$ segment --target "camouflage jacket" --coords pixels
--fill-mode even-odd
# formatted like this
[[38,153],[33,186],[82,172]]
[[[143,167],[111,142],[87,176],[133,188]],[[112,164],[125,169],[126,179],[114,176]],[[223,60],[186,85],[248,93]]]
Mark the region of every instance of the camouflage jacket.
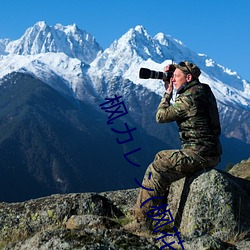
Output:
[[221,130],[216,100],[210,88],[207,84],[201,83],[197,80],[184,84],[177,92],[176,99],[174,103],[170,105],[171,96],[166,93],[159,104],[156,115],[156,122],[163,123],[176,121],[179,128],[179,132],[182,143],[182,148],[191,148],[198,151],[200,155],[209,156],[219,156],[222,152],[219,138]]

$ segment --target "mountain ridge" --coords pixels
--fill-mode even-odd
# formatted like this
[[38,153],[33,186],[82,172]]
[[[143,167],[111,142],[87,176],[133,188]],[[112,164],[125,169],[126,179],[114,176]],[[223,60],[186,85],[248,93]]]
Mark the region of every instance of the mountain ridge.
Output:
[[[211,86],[217,98],[224,103],[233,105],[236,103],[248,109],[250,108],[249,102],[250,98],[250,84],[246,81],[240,78],[238,74],[227,69],[220,65],[216,65],[214,61],[205,55],[199,55],[185,47],[182,43],[171,38],[161,33],[159,33],[153,38],[149,36],[142,26],[136,26],[136,29],[131,29],[101,54],[90,64],[90,75],[101,67],[101,72],[104,77],[110,77],[114,75],[122,75],[136,84],[140,84],[160,95],[165,92],[161,81],[152,81],[152,79],[147,80],[138,78],[139,67],[147,67],[154,70],[162,71],[164,66],[172,62],[177,63],[184,60],[192,61],[200,67],[202,71],[200,78],[201,81],[206,82]],[[229,83],[223,85],[222,82],[224,80]],[[209,78],[211,74],[212,80]]]
[[76,24],[67,26],[64,26],[60,24],[56,24],[55,26],[51,26],[47,25],[45,21],[39,21],[34,26],[27,29],[24,34],[21,38],[14,41],[9,41],[5,49],[6,52],[11,54],[26,55],[34,55],[42,53],[53,52],[57,53],[62,52],[70,57],[75,58],[79,58],[83,62],[87,63],[91,62],[102,49],[99,45],[95,40],[95,38],[85,31],[78,28]]
[[146,134],[143,128],[135,124],[128,113],[126,120],[116,120],[114,129],[124,131],[124,122],[126,121],[129,127],[135,127],[138,132],[133,134],[134,141],[119,146],[115,138],[120,138],[119,134],[112,132],[107,123],[107,115],[99,109],[67,95],[60,93],[49,85],[26,73],[11,73],[3,78],[0,88],[0,188],[4,191],[0,193],[0,201],[17,201],[44,196],[54,193],[61,193],[89,191],[100,191],[129,188],[135,185],[133,180],[136,176],[141,180],[143,172],[141,168],[135,168],[126,161],[123,155],[143,145],[143,151],[129,157],[134,162],[141,165],[143,169],[153,156],[151,143],[157,148],[163,147],[164,143],[152,136]]
[[[186,47],[183,42],[173,38],[169,35],[159,33],[152,37],[147,33],[145,28],[141,25],[132,28],[120,38],[112,43],[109,48],[103,50],[95,40],[93,36],[79,29],[76,24],[65,26],[58,24],[49,27],[43,20],[37,23],[32,27],[27,29],[22,37],[14,41],[6,39],[1,39],[0,44],[5,44],[6,47],[1,58],[3,68],[10,67],[14,70],[20,70],[21,66],[9,61],[6,52],[10,55],[25,55],[30,57],[39,54],[43,55],[49,52],[55,53],[55,58],[62,53],[71,58],[75,58],[81,61],[82,63],[91,66],[86,71],[93,82],[95,77],[101,77],[110,78],[121,75],[123,77],[127,78],[136,84],[140,84],[161,95],[164,90],[161,82],[157,81],[147,80],[138,78],[138,69],[143,66],[148,66],[152,69],[161,71],[164,65],[172,61],[176,63],[182,60],[190,60],[197,64],[202,70],[201,81],[208,82],[214,91],[217,98],[226,103],[236,104],[249,109],[250,91],[250,86],[249,82],[241,78],[237,73],[217,64],[210,58],[203,54],[197,54]],[[6,65],[4,61],[5,57],[7,60]],[[2,72],[1,77],[6,73]],[[89,58],[89,54],[94,55]],[[18,61],[22,62],[21,57]],[[89,43],[84,45],[85,41]],[[61,70],[58,74],[64,72]],[[80,76],[77,73],[75,77]]]

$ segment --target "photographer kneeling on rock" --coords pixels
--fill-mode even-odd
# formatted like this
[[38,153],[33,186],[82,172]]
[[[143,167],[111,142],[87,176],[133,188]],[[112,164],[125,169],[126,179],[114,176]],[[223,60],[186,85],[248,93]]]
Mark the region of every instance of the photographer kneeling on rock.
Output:
[[[181,150],[164,150],[157,153],[154,160],[147,169],[142,184],[142,188],[140,189],[134,213],[135,219],[132,223],[128,224],[125,228],[132,231],[148,230],[151,223],[146,213],[152,210],[152,206],[159,206],[163,199],[151,199],[149,198],[160,196],[165,197],[172,182],[176,181],[188,175],[191,175],[199,169],[216,167],[219,162],[222,151],[219,138],[221,130],[216,100],[209,86],[199,81],[201,71],[194,63],[186,62],[182,62],[178,64],[172,64],[164,68],[166,75],[173,70],[173,74],[169,77],[162,77],[165,84],[166,91],[158,107],[156,114],[156,121],[159,123],[166,123],[176,121],[179,128],[179,133],[182,144]],[[176,90],[176,98],[174,103],[170,104],[174,87]],[[161,78],[159,77],[151,77],[149,76],[145,78]]]

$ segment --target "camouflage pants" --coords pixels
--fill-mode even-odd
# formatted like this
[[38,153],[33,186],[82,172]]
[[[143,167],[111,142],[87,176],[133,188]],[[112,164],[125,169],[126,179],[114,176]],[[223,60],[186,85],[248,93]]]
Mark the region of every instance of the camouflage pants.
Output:
[[198,152],[190,149],[183,149],[179,150],[167,150],[161,151],[157,153],[154,160],[147,169],[143,179],[142,186],[149,189],[153,189],[155,191],[149,191],[142,188],[140,189],[135,208],[135,218],[139,221],[146,220],[146,216],[145,213],[151,210],[151,205],[155,206],[160,205],[163,199],[152,199],[147,202],[140,208],[141,204],[148,199],[152,197],[158,196],[165,197],[168,189],[171,183],[180,179],[195,172],[200,169],[207,168],[211,168],[216,166],[220,162],[220,157],[201,157]]

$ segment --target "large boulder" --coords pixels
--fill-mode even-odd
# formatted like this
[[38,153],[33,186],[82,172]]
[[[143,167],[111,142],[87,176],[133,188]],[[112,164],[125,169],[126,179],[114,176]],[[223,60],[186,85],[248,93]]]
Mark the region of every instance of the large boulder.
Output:
[[180,180],[172,184],[168,201],[170,209],[175,218],[176,223],[179,229],[183,234],[191,237],[196,236],[201,236],[208,233],[211,235],[218,236],[223,240],[227,240],[233,236],[240,232],[244,232],[250,229],[250,218],[249,214],[250,208],[250,182],[246,180],[235,177],[227,173],[213,169],[213,170],[205,172],[201,171],[196,173],[194,176]]
[[[200,171],[191,177],[182,179],[172,184],[170,190],[168,197],[168,202],[170,210],[175,219],[175,226],[179,228],[179,230],[186,240],[187,243],[193,241],[200,242],[207,242],[208,240],[206,236],[213,237],[214,240],[219,240],[227,245],[233,244],[241,239],[249,237],[250,227],[250,218],[249,214],[250,208],[250,181],[235,177],[225,172],[214,169],[209,171]],[[205,249],[206,243],[203,248],[199,249]]]

